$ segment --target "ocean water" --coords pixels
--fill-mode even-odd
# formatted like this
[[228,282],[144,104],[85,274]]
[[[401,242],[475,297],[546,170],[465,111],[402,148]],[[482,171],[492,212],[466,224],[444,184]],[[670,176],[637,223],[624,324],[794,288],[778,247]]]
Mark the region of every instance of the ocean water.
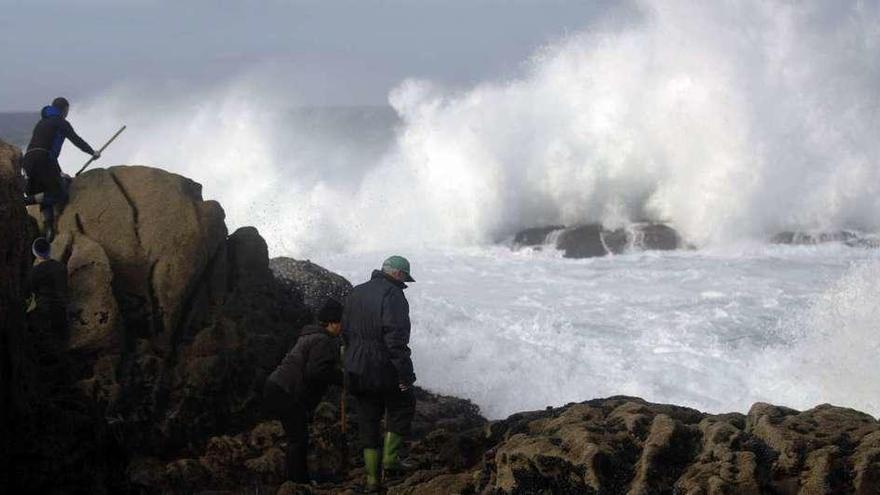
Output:
[[[833,245],[814,247],[755,246],[693,252],[645,252],[588,260],[567,260],[552,251],[513,251],[504,247],[417,250],[409,253],[416,281],[407,290],[413,321],[412,347],[419,382],[432,390],[473,399],[489,417],[500,418],[517,411],[621,394],[685,405],[712,412],[746,411],[757,400],[804,409],[828,402],[880,414],[880,359],[880,252]],[[355,283],[365,281],[387,252],[317,256],[313,260],[341,273]]]
[[[828,401],[880,415],[880,360],[876,360],[880,336],[880,261],[876,251],[833,245],[813,247],[770,246],[766,239],[783,230],[880,232],[880,2],[770,1],[634,1],[637,14],[628,19],[601,19],[536,50],[519,71],[461,89],[419,79],[405,80],[389,91],[387,107],[288,111],[278,101],[297,105],[296,90],[253,72],[206,88],[117,86],[73,107],[70,117],[82,136],[95,144],[126,123],[130,128],[107,152],[99,164],[148,164],[180,173],[203,183],[205,196],[222,202],[230,227],[257,225],[274,255],[309,258],[358,282],[389,253],[412,257],[418,282],[411,289],[415,365],[423,387],[471,398],[490,416],[613,394],[628,394],[715,411],[745,410],[758,399],[801,408]],[[670,253],[637,253],[592,260],[565,260],[552,250],[512,252],[505,243],[520,228],[600,221],[610,228],[645,219],[672,224],[696,250]],[[66,170],[75,170],[84,158],[68,145],[61,159]]]

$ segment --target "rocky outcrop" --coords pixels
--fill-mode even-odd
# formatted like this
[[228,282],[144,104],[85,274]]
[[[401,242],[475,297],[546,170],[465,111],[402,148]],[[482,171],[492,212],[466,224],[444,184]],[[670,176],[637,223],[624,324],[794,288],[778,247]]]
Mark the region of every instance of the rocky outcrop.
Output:
[[461,493],[523,494],[532,493],[616,493],[639,494],[671,493],[694,494],[795,494],[880,493],[880,425],[874,418],[853,410],[824,405],[802,412],[766,404],[755,404],[748,414],[710,415],[686,408],[648,403],[638,398],[614,397],[530,413],[519,414],[487,426],[485,437],[489,446],[480,465],[472,471],[436,473],[430,480],[424,478],[413,486],[416,476],[404,482],[405,490],[391,489],[389,493],[441,494],[452,484]]
[[115,167],[92,170],[78,177],[71,186],[70,201],[58,221],[59,231],[70,233],[74,241],[87,238],[98,245],[112,267],[114,293],[122,308],[126,328],[139,328],[139,337],[150,339],[164,350],[169,349],[190,321],[203,315],[193,314],[200,309],[191,299],[201,290],[197,285],[206,282],[206,272],[219,256],[225,256],[226,229],[223,210],[216,201],[202,201],[200,185],[186,178],[148,167]]
[[[514,415],[504,420],[489,422],[479,417],[474,407],[465,401],[420,392],[416,422],[428,428],[417,429],[408,446],[409,458],[418,467],[407,476],[387,482],[388,494],[446,495],[451,493],[490,494],[574,493],[652,494],[665,493],[698,494],[872,494],[880,492],[880,425],[874,418],[853,410],[825,405],[804,412],[758,403],[746,414],[710,415],[684,407],[650,403],[635,397],[614,397]],[[312,430],[314,448],[309,457],[315,473],[324,481],[317,486],[281,485],[284,442],[281,426],[275,421],[263,422],[238,435],[211,438],[202,456],[167,462],[144,458],[136,463],[137,477],[168,491],[208,490],[258,487],[265,492],[317,494],[354,494],[362,478],[355,430],[341,435],[338,402],[326,402],[319,407]]]
[[[264,379],[295,340],[298,330],[310,317],[296,289],[275,279],[268,268],[268,249],[256,229],[244,227],[227,238],[223,212],[217,202],[203,201],[198,183],[161,170],[144,167],[115,167],[90,171],[73,181],[70,202],[58,220],[59,234],[53,244],[54,256],[67,263],[70,283],[71,334],[52,348],[34,345],[34,361],[57,363],[27,385],[46,400],[33,404],[43,412],[23,421],[13,455],[33,461],[15,486],[42,493],[64,487],[88,487],[93,493],[150,490],[150,480],[138,476],[141,459],[175,460],[207,451],[216,435],[237,434],[260,423],[260,397]],[[46,430],[45,424],[57,424],[59,428]]]
[[620,254],[631,251],[656,250],[675,250],[683,247],[683,242],[679,234],[669,225],[655,223],[635,223],[623,228],[609,230],[598,224],[590,224],[567,228],[555,226],[526,229],[516,234],[513,243],[515,249],[526,247],[539,247],[543,245],[552,245],[563,253],[565,258],[588,258],[605,256],[611,254]]
[[279,257],[271,260],[269,265],[276,277],[288,283],[301,293],[304,302],[313,312],[317,312],[327,298],[333,298],[342,302],[351,290],[352,286],[348,280],[317,265],[308,260],[297,260],[285,257]]
[[23,410],[24,400],[16,385],[21,384],[20,361],[25,331],[25,317],[23,304],[25,276],[30,265],[29,238],[27,215],[21,199],[23,194],[19,168],[20,153],[17,148],[0,141],[0,438],[0,486],[9,486],[9,480],[11,463],[8,456],[12,449],[10,442],[14,428],[13,423],[17,412]]

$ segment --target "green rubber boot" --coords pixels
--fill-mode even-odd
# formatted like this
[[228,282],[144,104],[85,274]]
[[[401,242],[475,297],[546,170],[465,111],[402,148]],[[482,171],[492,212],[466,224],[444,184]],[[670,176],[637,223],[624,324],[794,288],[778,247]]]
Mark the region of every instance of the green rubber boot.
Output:
[[382,465],[383,463],[383,479],[395,478],[406,474],[411,468],[409,464],[401,460],[400,456],[404,441],[403,436],[393,432],[387,432],[384,443]]
[[363,493],[379,493],[379,473],[380,455],[378,449],[364,449],[363,453],[366,475],[366,480],[363,489]]

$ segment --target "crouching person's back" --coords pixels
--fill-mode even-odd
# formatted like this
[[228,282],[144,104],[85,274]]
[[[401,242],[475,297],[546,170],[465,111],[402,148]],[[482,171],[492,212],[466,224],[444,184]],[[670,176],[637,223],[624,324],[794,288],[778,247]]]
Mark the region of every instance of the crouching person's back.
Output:
[[287,439],[287,478],[297,483],[309,483],[307,462],[309,421],[315,409],[330,385],[342,385],[342,375],[340,360],[340,342],[338,337],[341,327],[342,305],[330,298],[318,313],[319,324],[304,326],[296,343],[267,380],[264,391],[264,407],[267,413],[281,420]]

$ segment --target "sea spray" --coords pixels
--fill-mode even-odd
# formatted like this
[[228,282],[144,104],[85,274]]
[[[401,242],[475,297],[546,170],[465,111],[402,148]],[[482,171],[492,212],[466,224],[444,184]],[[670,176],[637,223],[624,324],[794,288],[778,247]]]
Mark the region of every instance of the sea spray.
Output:
[[320,144],[297,142],[303,122],[287,117],[281,109],[297,101],[278,85],[265,85],[256,74],[215,88],[151,104],[149,91],[135,91],[137,106],[115,102],[113,93],[73,113],[89,136],[126,120],[135,127],[107,159],[163,165],[204,182],[207,194],[224,202],[233,224],[257,223],[275,252],[304,255],[318,250],[350,251],[405,244],[413,246],[486,244],[533,225],[600,221],[613,226],[640,219],[669,221],[692,243],[703,245],[747,238],[762,239],[784,229],[880,228],[880,24],[880,6],[875,2],[799,2],[795,4],[749,0],[737,2],[641,2],[641,14],[628,23],[599,24],[537,51],[517,79],[485,82],[468,90],[451,92],[428,81],[404,81],[388,97],[402,122],[384,153],[343,153],[345,163],[327,164],[356,144],[358,137]]

